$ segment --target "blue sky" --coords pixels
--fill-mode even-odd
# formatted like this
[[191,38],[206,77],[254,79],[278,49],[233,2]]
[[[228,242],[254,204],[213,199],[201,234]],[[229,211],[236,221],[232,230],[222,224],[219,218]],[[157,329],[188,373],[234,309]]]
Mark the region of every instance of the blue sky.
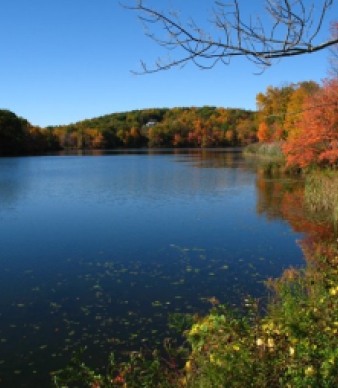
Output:
[[[285,59],[259,76],[254,74],[258,69],[245,59],[236,59],[228,66],[219,65],[211,70],[202,71],[190,64],[183,69],[175,69],[150,75],[134,76],[130,70],[138,70],[141,58],[150,64],[163,53],[160,47],[146,37],[135,13],[123,9],[116,0],[2,0],[0,4],[0,45],[1,49],[0,94],[0,109],[8,109],[28,120],[33,124],[42,126],[67,124],[85,119],[116,112],[156,107],[197,106],[207,105],[255,109],[255,98],[257,93],[264,92],[268,85],[280,86],[287,82],[298,82],[312,79],[319,82],[327,76],[329,51],[289,59]],[[241,0],[247,13],[255,14],[259,0]],[[203,7],[195,5],[193,13],[198,18],[205,17],[205,8],[212,0],[204,0]],[[331,16],[338,15],[336,1],[323,28],[322,39],[328,36],[328,25]],[[187,13],[190,6],[197,1],[177,0]],[[166,8],[167,0],[160,0],[161,7]]]

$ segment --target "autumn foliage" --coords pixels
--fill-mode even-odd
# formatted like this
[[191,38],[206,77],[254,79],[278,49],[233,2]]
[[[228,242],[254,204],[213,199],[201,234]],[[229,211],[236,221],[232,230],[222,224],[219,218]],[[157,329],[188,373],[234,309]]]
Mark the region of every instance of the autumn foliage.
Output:
[[266,143],[273,142],[282,142],[282,150],[284,154],[287,167],[298,168],[305,168],[309,166],[333,167],[338,165],[338,76],[324,81],[321,86],[312,81],[298,83],[284,86],[280,88],[268,87],[265,94],[260,92],[257,96],[258,118],[258,129],[257,136],[260,142]]
[[324,81],[323,87],[315,94],[307,98],[303,107],[304,110],[297,124],[299,131],[299,135],[290,139],[283,145],[283,151],[286,156],[287,166],[296,166],[303,168],[313,164],[324,166],[331,166],[337,164],[338,160],[338,79],[334,79]]
[[270,140],[269,138],[270,138],[269,134],[270,130],[268,125],[266,121],[264,119],[259,125],[257,135],[259,141],[262,142],[266,142]]
[[74,124],[52,127],[52,133],[57,137],[62,148],[105,148],[128,147],[219,147],[247,145],[257,140],[256,133],[257,133],[255,117],[255,112],[240,109],[220,108],[206,106],[198,107],[157,108],[116,113],[82,121]]

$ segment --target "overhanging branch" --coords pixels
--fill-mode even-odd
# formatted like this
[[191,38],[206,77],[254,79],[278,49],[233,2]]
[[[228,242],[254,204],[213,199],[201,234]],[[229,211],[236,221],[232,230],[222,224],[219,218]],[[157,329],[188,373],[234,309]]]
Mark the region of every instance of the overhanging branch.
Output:
[[[136,74],[152,73],[170,69],[177,66],[181,67],[191,62],[202,69],[209,69],[213,67],[219,62],[228,65],[232,57],[246,57],[264,71],[268,67],[281,58],[310,54],[323,50],[338,43],[338,36],[332,37],[322,43],[314,43],[323,27],[324,20],[330,8],[336,0],[316,0],[316,9],[314,2],[310,4],[305,0],[265,0],[265,9],[269,19],[264,21],[261,16],[251,17],[247,21],[243,19],[239,0],[233,0],[230,4],[214,0],[211,11],[213,16],[209,22],[210,32],[214,26],[219,33],[209,32],[197,25],[192,19],[185,21],[181,20],[178,12],[171,9],[163,12],[154,7],[147,6],[145,0],[138,0],[132,5],[122,4],[124,8],[137,12],[139,18],[145,27],[147,36],[168,51],[167,59],[160,58],[151,68],[143,61],[141,62],[142,70]],[[169,53],[176,53],[175,57],[170,56]],[[159,31],[156,27],[162,27]]]

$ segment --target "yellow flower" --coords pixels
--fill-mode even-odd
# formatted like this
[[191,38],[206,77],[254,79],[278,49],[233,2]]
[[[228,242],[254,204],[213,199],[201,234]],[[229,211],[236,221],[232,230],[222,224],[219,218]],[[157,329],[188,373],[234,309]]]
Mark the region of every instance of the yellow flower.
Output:
[[268,338],[267,345],[269,348],[273,348],[275,346],[274,341],[272,338]]
[[256,340],[256,345],[259,346],[263,346],[264,344],[264,343],[263,339],[260,338]]
[[241,348],[237,345],[233,345],[233,349],[236,351],[239,351],[240,349]]
[[191,372],[192,367],[191,366],[191,362],[189,361],[187,361],[185,365],[185,368],[186,372],[189,372],[187,373]]
[[336,295],[338,292],[338,286],[330,288],[329,292],[331,296],[332,295]]
[[314,374],[315,372],[314,368],[311,366],[310,366],[306,368],[305,373],[306,376],[310,376]]
[[292,347],[290,347],[289,350],[290,355],[293,356],[295,353],[295,349]]
[[273,322],[270,322],[262,325],[262,329],[266,331],[272,331],[274,328],[275,327]]

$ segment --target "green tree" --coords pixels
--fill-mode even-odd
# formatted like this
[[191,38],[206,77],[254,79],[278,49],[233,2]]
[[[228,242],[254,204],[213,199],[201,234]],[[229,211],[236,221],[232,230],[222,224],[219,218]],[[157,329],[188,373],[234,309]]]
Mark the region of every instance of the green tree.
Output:
[[28,125],[27,121],[17,116],[12,112],[8,110],[0,110],[0,155],[14,154],[18,154],[24,150],[24,142],[26,134],[26,130]]

